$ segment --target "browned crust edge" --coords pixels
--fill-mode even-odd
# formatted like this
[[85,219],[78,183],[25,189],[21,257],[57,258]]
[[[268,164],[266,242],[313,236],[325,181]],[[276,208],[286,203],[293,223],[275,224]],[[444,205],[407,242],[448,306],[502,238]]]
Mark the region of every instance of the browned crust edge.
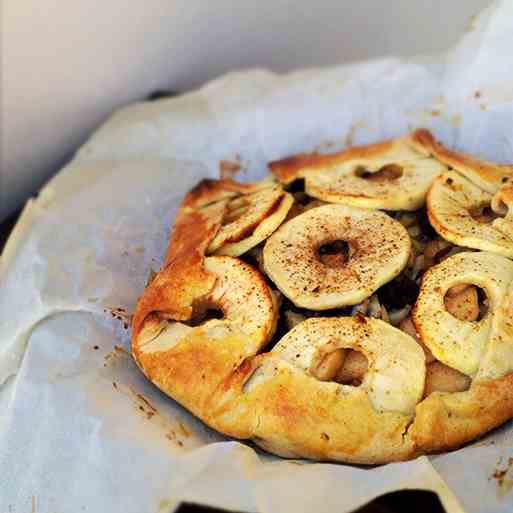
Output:
[[414,443],[419,454],[438,452],[456,449],[462,445],[471,441],[502,424],[513,417],[513,373],[491,381],[473,383],[468,391],[459,393],[447,394],[436,392],[429,396],[417,405],[415,420],[408,433]]
[[423,129],[419,129],[413,133],[412,138],[428,151],[441,162],[452,168],[461,174],[463,172],[465,177],[479,186],[485,184],[500,186],[504,177],[513,174],[513,165],[500,165],[460,152],[448,149],[435,139],[433,135],[427,130]]
[[188,320],[192,313],[192,305],[194,300],[207,294],[214,286],[215,278],[203,268],[203,261],[207,247],[219,230],[226,207],[227,199],[235,194],[241,189],[241,185],[229,180],[215,180],[205,179],[200,182],[187,193],[178,210],[174,226],[172,230],[163,266],[149,285],[145,288],[136,305],[132,322],[132,351],[137,355],[136,341],[146,319],[151,313],[156,312],[163,317],[176,320]]
[[261,212],[260,216],[251,223],[241,228],[224,239],[224,244],[239,242],[249,237],[254,233],[255,229],[259,226],[261,222],[270,216],[279,209],[281,204],[285,201],[287,193],[286,194],[283,190],[280,195],[269,205],[267,209]]
[[337,153],[325,155],[317,153],[301,154],[274,161],[269,163],[269,168],[279,181],[283,183],[290,183],[296,179],[304,177],[304,173],[327,168],[340,164],[348,160],[379,157],[401,141],[427,156],[433,156],[443,163],[459,172],[467,172],[467,178],[473,177],[477,185],[484,184],[499,185],[504,177],[513,174],[513,165],[500,165],[459,152],[448,149],[436,140],[431,132],[424,128],[420,128],[403,137],[375,143],[368,145],[351,147]]
[[286,184],[291,182],[298,178],[302,178],[302,172],[307,168],[310,170],[320,169],[336,165],[348,160],[363,158],[370,158],[377,157],[391,148],[396,142],[396,140],[388,140],[368,145],[351,147],[340,152],[326,155],[317,153],[305,154],[300,154],[273,161],[267,164],[271,171],[279,181]]
[[203,179],[187,193],[181,205],[181,210],[189,208],[195,209],[204,207],[213,203],[217,202],[245,193],[250,193],[259,189],[258,184],[250,183],[240,183],[230,179]]
[[147,317],[154,311],[164,318],[179,320],[189,319],[192,313],[192,304],[196,299],[205,295],[213,288],[215,278],[203,268],[203,259],[208,246],[219,230],[226,208],[227,200],[239,194],[252,192],[259,189],[260,184],[242,184],[229,179],[222,180],[204,179],[191,189],[184,198],[178,210],[174,227],[171,234],[163,266],[152,281],[145,289],[137,303],[132,322],[132,340],[136,340]]

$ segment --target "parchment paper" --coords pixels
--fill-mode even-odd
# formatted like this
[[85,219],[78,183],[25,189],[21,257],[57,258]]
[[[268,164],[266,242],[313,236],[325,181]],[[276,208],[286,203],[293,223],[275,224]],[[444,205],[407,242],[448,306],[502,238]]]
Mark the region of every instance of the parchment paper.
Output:
[[239,179],[253,179],[265,175],[267,161],[302,151],[334,151],[350,144],[366,143],[398,135],[421,125],[430,129],[446,144],[500,162],[513,161],[513,4],[502,0],[482,13],[448,56],[408,60],[391,58],[328,69],[306,70],[280,76],[259,69],[231,74],[177,99],[132,105],[115,114],[25,209],[0,262],[0,511],[51,513],[88,511],[129,513],[173,511],[181,500],[255,512],[347,512],[383,493],[402,488],[423,488],[437,492],[448,512],[493,513],[513,511],[513,448],[513,426],[511,422],[474,444],[449,454],[372,468],[282,460],[211,431],[148,382],[129,357],[129,316],[151,269],[157,270],[162,260],[175,210],[184,193],[203,176],[217,177],[222,159],[240,164]]

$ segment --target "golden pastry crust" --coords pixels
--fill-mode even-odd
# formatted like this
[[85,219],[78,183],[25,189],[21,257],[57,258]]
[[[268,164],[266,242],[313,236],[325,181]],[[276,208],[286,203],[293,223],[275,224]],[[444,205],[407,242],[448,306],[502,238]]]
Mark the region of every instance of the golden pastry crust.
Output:
[[209,253],[238,256],[244,253],[264,240],[270,235],[281,225],[294,201],[292,196],[283,190],[281,186],[275,185],[233,198],[227,203],[227,211],[220,230],[207,248]]
[[426,193],[433,178],[446,170],[445,165],[432,157],[424,146],[421,131],[400,138],[366,146],[356,147],[331,155],[314,154],[291,157],[270,163],[269,167],[280,182],[287,183],[299,178],[305,178],[305,190],[307,194],[325,201],[366,208],[393,210],[416,210],[424,204]]
[[184,206],[179,211],[166,255],[164,265],[139,298],[132,322],[133,338],[136,339],[147,317],[153,312],[158,312],[162,316],[176,320],[184,320],[190,318],[192,311],[192,305],[195,299],[208,293],[214,285],[214,278],[203,269],[203,260],[206,248],[220,227],[224,210],[224,204],[220,203],[201,210],[186,212]]
[[[230,257],[207,257],[207,249],[219,231],[230,199],[262,188],[262,184],[243,186],[230,180],[203,181],[187,195],[179,209],[163,267],[143,292],[137,304],[132,323],[132,351],[135,361],[150,381],[214,429],[233,437],[251,440],[264,449],[285,457],[299,457],[364,464],[375,464],[408,459],[423,454],[453,449],[472,440],[513,417],[513,351],[506,342],[510,337],[513,346],[513,282],[502,305],[491,305],[500,313],[493,321],[498,338],[487,348],[486,365],[493,365],[494,358],[490,351],[499,350],[503,364],[499,375],[480,371],[468,390],[451,393],[434,391],[421,400],[420,395],[414,410],[395,405],[394,400],[377,404],[365,387],[349,387],[333,381],[320,381],[312,370],[321,356],[347,346],[330,341],[323,345],[321,353],[312,353],[312,342],[297,350],[298,361],[308,357],[311,364],[301,366],[283,352],[281,342],[271,352],[259,353],[273,334],[274,327],[264,329],[262,338],[256,345],[238,324],[209,321],[193,328],[189,327],[201,302],[210,297],[220,279],[208,264],[207,258],[240,260]],[[262,318],[271,326],[277,310],[277,295],[266,284],[260,272],[240,261],[263,302]],[[379,327],[384,323],[358,315],[343,321],[374,340],[384,341]],[[281,182],[291,181],[307,157],[301,156],[273,169]],[[394,140],[370,146],[348,150],[347,155],[365,156],[395,152]],[[167,325],[185,326],[173,344],[149,347]],[[367,372],[382,372],[385,380],[397,374],[387,371],[386,365],[399,365],[393,358],[382,360],[368,352],[369,364]],[[407,139],[419,152],[434,144],[423,131],[417,131]],[[337,320],[317,318],[304,321],[293,329],[300,330],[307,326],[326,324],[326,337],[330,338],[329,329],[336,329]],[[414,358],[422,358],[424,353],[413,337],[401,332],[397,337],[413,348]],[[387,336],[394,339],[394,327],[387,325]],[[422,338],[426,324],[417,320]],[[424,363],[415,366],[425,375]],[[374,347],[355,344],[352,349]]]
[[448,149],[440,143],[436,141],[432,134],[426,130],[417,130],[414,134],[416,141],[427,151],[436,158],[462,175],[476,185],[489,193],[493,193],[497,191],[504,179],[513,176],[513,165],[501,165],[471,156],[467,154]]
[[319,168],[330,167],[345,161],[360,159],[382,158],[393,157],[399,152],[401,143],[397,140],[389,140],[368,145],[351,147],[336,154],[327,155],[316,153],[295,155],[277,161],[273,161],[268,164],[269,168],[279,181],[286,184],[302,177],[302,174],[305,168]]
[[407,433],[416,447],[418,453],[426,453],[446,451],[460,446],[471,441],[513,417],[513,373],[504,377],[488,381],[473,383],[468,391],[453,394],[435,392],[422,401],[417,407],[415,421]]
[[215,277],[204,269],[203,260],[209,246],[221,227],[229,199],[242,193],[249,193],[273,186],[273,180],[264,180],[256,184],[242,184],[229,180],[218,180],[204,179],[187,194],[179,207],[166,254],[163,267],[144,291],[137,304],[132,325],[134,336],[137,337],[144,321],[152,311],[158,311],[161,316],[175,320],[186,320],[190,318],[194,300],[207,294],[214,287]]
[[213,203],[228,199],[244,193],[249,194],[265,188],[272,187],[275,183],[273,180],[269,179],[256,183],[250,183],[246,184],[237,182],[231,179],[223,179],[219,180],[213,179],[205,179],[200,182],[188,192],[183,201],[181,207],[182,209],[190,208],[194,209],[203,207]]
[[322,154],[316,153],[296,155],[279,160],[270,162],[267,166],[281,183],[289,183],[300,177],[305,168],[324,168],[347,161],[363,159],[393,159],[404,154],[405,150],[409,156],[414,157],[420,156],[428,157],[433,151],[434,138],[428,130],[422,129],[417,130],[403,137],[360,146],[353,146],[334,154]]

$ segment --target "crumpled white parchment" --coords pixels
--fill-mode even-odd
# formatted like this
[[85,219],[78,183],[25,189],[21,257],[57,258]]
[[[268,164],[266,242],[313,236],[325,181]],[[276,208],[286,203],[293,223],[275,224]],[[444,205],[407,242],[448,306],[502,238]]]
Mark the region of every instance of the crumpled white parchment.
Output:
[[240,179],[253,179],[265,175],[267,161],[295,153],[314,150],[331,152],[351,144],[361,144],[396,136],[423,125],[448,145],[500,162],[513,162],[513,3],[501,0],[482,13],[448,56],[410,60],[391,58],[328,69],[304,70],[281,76],[260,70],[232,73],[180,98],[132,105],[115,114],[26,208],[4,252],[0,267],[0,511],[44,513],[91,511],[164,513],[184,500],[249,511],[300,512],[350,511],[384,492],[406,488],[436,490],[448,512],[493,513],[513,511],[513,472],[506,472],[513,459],[513,426],[511,422],[474,444],[451,453],[368,469],[343,465],[282,460],[211,431],[149,383],[136,368],[127,352],[129,347],[128,319],[151,269],[157,270],[162,260],[175,210],[184,193],[202,177],[217,177],[221,159],[240,163]]

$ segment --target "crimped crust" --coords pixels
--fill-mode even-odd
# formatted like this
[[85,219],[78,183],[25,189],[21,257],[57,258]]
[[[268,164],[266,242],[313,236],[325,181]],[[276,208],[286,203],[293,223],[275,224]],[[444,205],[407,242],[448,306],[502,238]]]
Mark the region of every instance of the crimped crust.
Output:
[[305,181],[305,190],[309,195],[325,201],[366,208],[393,210],[415,210],[423,205],[426,192],[433,178],[446,170],[446,166],[430,154],[430,147],[424,147],[424,131],[420,130],[400,138],[370,145],[351,148],[332,155],[304,154],[269,163],[269,167],[279,181],[286,184],[302,177]]
[[471,441],[513,417],[513,373],[504,377],[473,384],[468,391],[450,394],[435,392],[422,401],[417,407],[415,421],[407,433],[417,449],[417,453],[424,453],[439,452],[449,450]]
[[[202,181],[187,195],[179,209],[163,267],[143,292],[137,304],[132,323],[132,351],[135,361],[150,381],[214,429],[233,437],[252,440],[266,450],[285,457],[302,457],[365,464],[374,464],[409,459],[421,454],[450,450],[470,441],[513,417],[513,373],[490,379],[474,379],[468,390],[454,393],[434,392],[418,402],[414,412],[377,408],[364,388],[349,388],[333,381],[322,381],[307,369],[290,362],[277,350],[259,353],[264,343],[252,344],[244,330],[235,322],[209,321],[189,329],[201,302],[211,294],[219,278],[205,267],[207,249],[219,231],[230,199],[272,185],[271,181],[253,185],[241,185],[230,180]],[[304,164],[318,163],[320,157],[300,156],[271,164],[274,174],[284,183],[293,181]],[[145,345],[158,337],[165,325],[184,323],[185,330],[168,348],[152,351],[145,350]],[[334,158],[371,157],[375,154],[393,156],[397,142],[389,141],[365,147],[353,148]],[[276,293],[265,282],[259,271],[253,268],[250,272],[265,302],[271,321],[278,308]],[[416,131],[406,139],[416,152],[442,152],[428,131]],[[513,338],[513,300],[501,305],[500,337]],[[351,322],[361,323],[366,336],[372,336],[372,323],[359,313]],[[498,172],[492,171],[491,179],[484,167],[478,167],[485,180],[494,181]],[[415,340],[401,332],[401,336],[416,344]],[[450,158],[459,158],[458,154],[449,151]],[[494,362],[488,353],[486,362]]]
[[433,153],[434,140],[428,130],[419,129],[414,132],[403,137],[361,146],[353,146],[335,154],[321,154],[317,153],[296,155],[269,163],[269,168],[279,181],[283,183],[289,183],[300,177],[305,169],[316,169],[330,167],[348,161],[364,159],[376,159],[391,160],[396,159],[407,160],[408,158],[427,157]]
[[513,176],[513,165],[499,165],[495,163],[473,157],[464,153],[455,151],[448,149],[438,142],[428,130],[417,130],[414,134],[415,139],[423,148],[440,161],[452,168],[476,185],[485,191],[492,193],[496,192],[505,178]]

